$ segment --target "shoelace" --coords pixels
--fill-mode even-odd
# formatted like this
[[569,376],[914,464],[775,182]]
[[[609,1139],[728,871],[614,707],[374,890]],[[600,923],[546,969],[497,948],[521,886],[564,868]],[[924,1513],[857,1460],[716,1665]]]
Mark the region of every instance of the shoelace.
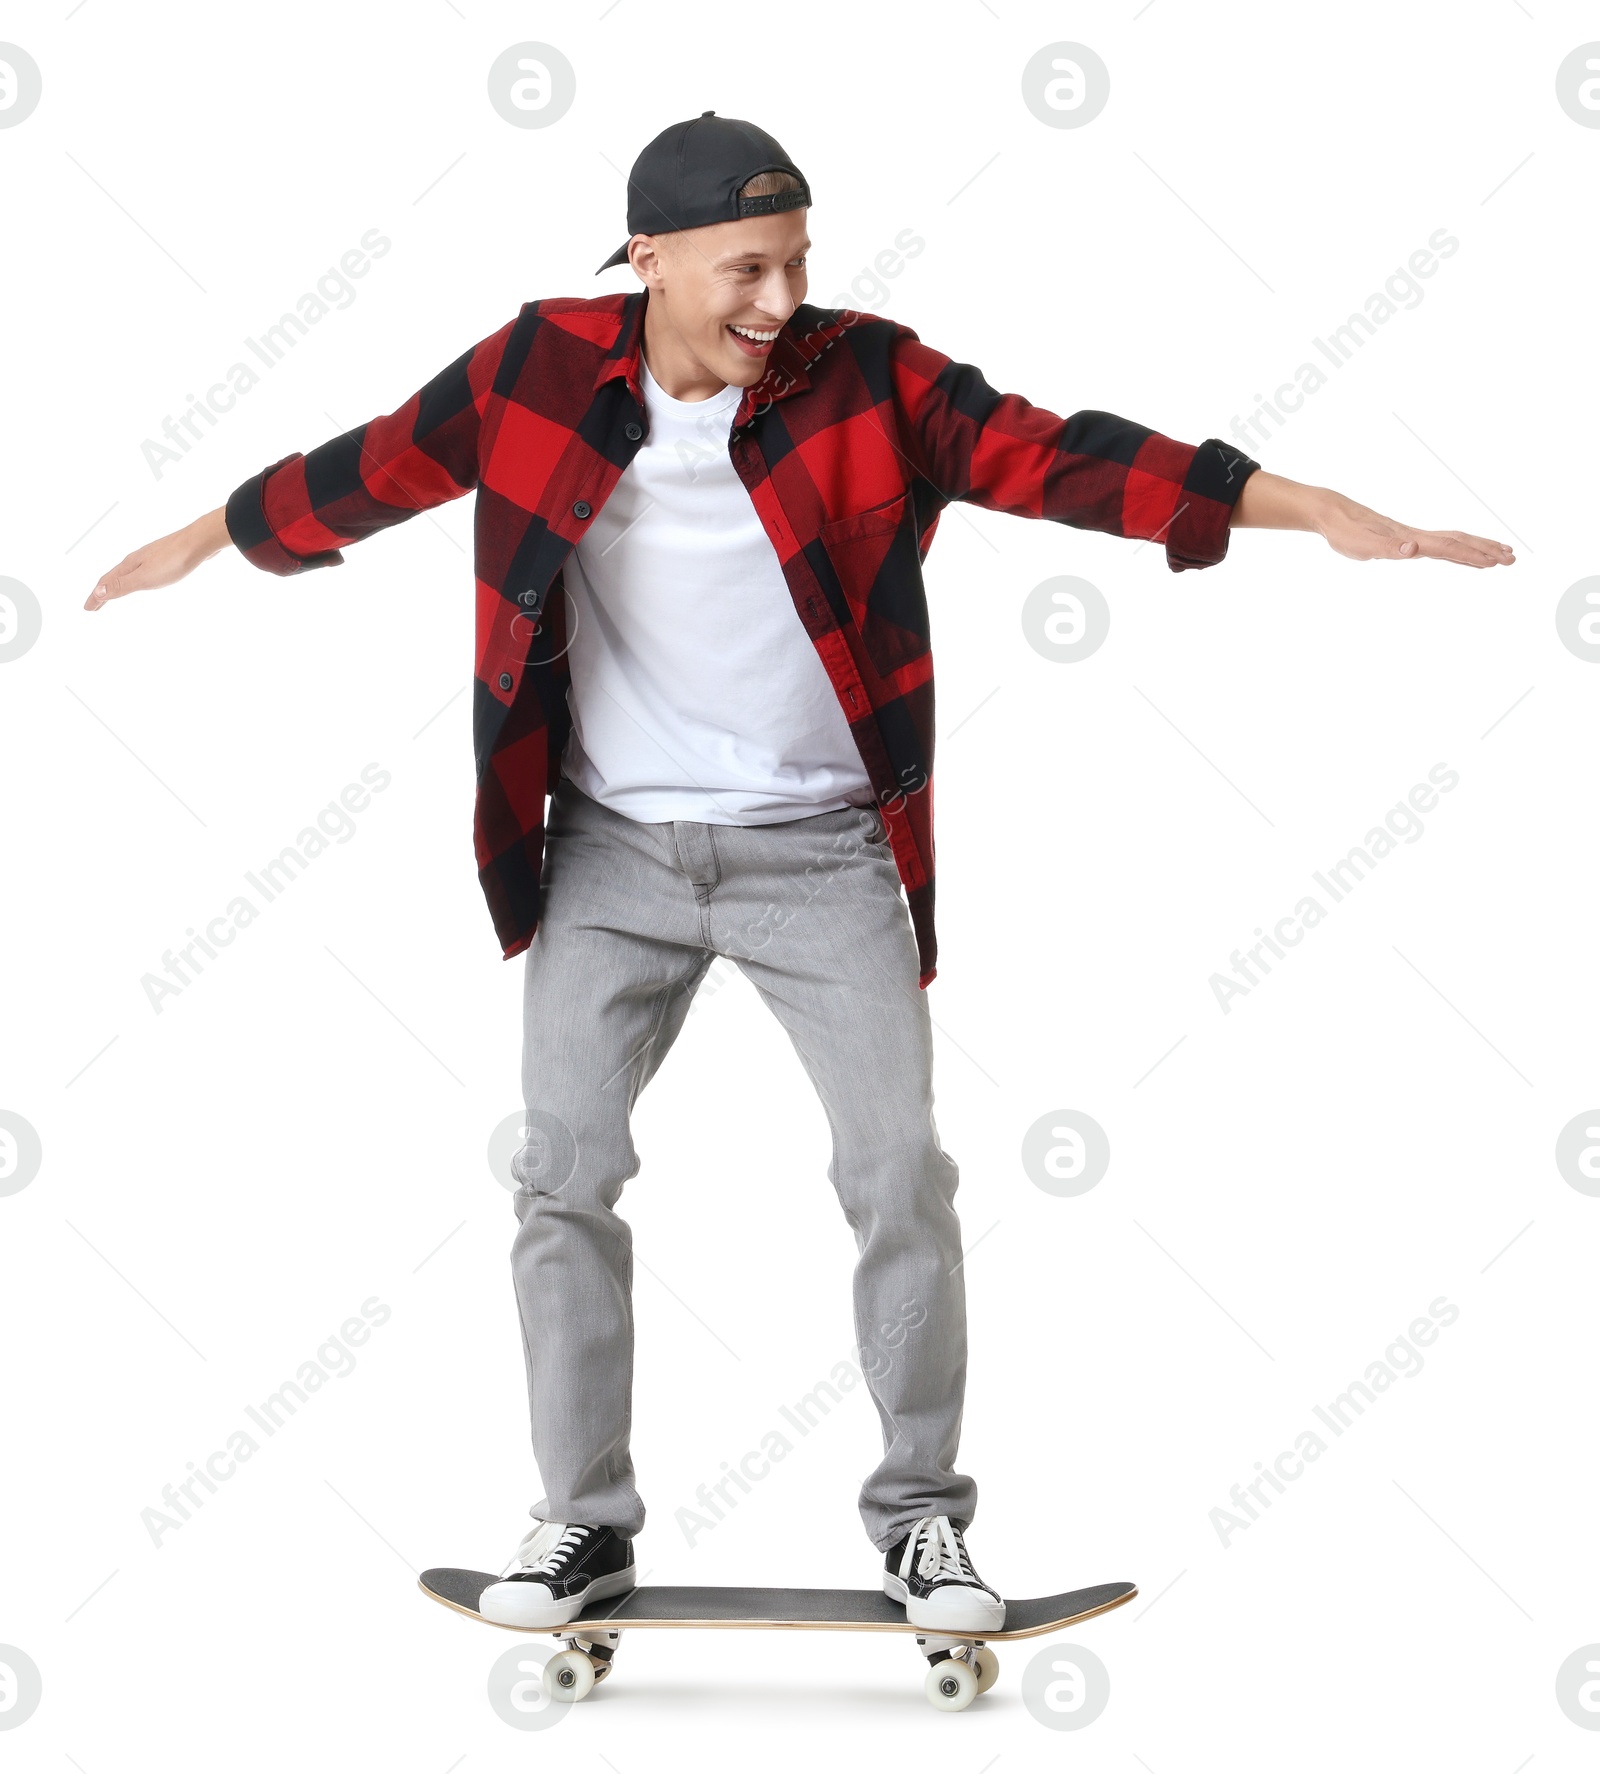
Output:
[[558,1572],[593,1531],[586,1525],[541,1521],[525,1535],[501,1576],[509,1575],[514,1568],[526,1573],[548,1574]]
[[978,1582],[959,1532],[946,1515],[921,1518],[912,1528],[903,1572],[915,1558],[918,1577],[939,1581]]

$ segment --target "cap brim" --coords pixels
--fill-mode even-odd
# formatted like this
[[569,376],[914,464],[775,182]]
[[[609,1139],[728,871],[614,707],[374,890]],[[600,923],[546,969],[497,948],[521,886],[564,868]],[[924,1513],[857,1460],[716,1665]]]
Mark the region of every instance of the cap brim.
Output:
[[627,263],[629,257],[628,253],[629,241],[625,241],[598,269],[596,275],[606,269],[619,264]]

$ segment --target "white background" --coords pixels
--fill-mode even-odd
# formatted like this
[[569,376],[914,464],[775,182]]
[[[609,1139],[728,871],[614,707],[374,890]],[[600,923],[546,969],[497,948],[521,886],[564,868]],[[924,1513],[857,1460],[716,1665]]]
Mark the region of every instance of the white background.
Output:
[[[1590,1766],[1600,1745],[1557,1708],[1556,1669],[1600,1633],[1593,1513],[1597,1202],[1562,1180],[1556,1135],[1595,1104],[1594,669],[1560,644],[1555,600],[1596,565],[1592,228],[1600,139],[1557,106],[1556,67],[1600,30],[1593,8],[1545,0],[1338,7],[971,3],[782,10],[598,0],[577,8],[424,0],[238,8],[59,1],[0,8],[0,32],[43,68],[40,109],[0,139],[6,375],[0,567],[43,604],[43,637],[0,673],[7,863],[0,1105],[38,1130],[41,1172],[0,1205],[5,1510],[0,1515],[0,1635],[43,1671],[44,1703],[3,1747],[18,1770],[375,1765],[398,1769],[762,1764],[1114,1769]],[[260,466],[385,411],[531,298],[629,288],[628,271],[592,272],[624,233],[623,172],[659,128],[711,106],[772,130],[812,180],[812,299],[830,303],[906,227],[927,246],[892,284],[852,296],[1054,411],[1105,407],[1187,440],[1223,434],[1440,227],[1461,249],[1257,455],[1403,519],[1514,541],[1512,570],[1345,562],[1312,536],[1240,533],[1221,567],[1172,576],[1157,548],[952,508],[927,568],[940,682],[938,1131],[960,1164],[973,1349],[962,1465],[978,1478],[977,1567],[1012,1596],[1132,1577],[1140,1601],[1072,1632],[1111,1672],[1104,1716],[1063,1736],[1024,1709],[1020,1674],[1046,1640],[1003,1647],[1000,1685],[959,1717],[928,1709],[910,1642],[893,1636],[631,1634],[609,1684],[536,1738],[504,1725],[485,1700],[488,1665],[514,1641],[424,1601],[412,1573],[433,1563],[500,1568],[536,1496],[507,1254],[515,1218],[485,1148],[518,1101],[521,964],[501,961],[472,867],[470,499],[389,532],[299,583],[223,555],[179,586],[81,613],[98,573],[209,508]],[[737,977],[703,1001],[636,1114],[644,1169],[623,1197],[640,1255],[635,1456],[651,1516],[639,1552],[651,1582],[876,1585],[854,1506],[878,1433],[860,1388],[692,1547],[673,1518],[850,1352],[848,1233],[826,1180],[825,1123],[784,1036]],[[374,226],[393,248],[282,364],[158,479],[140,446]],[[1207,982],[1442,761],[1461,784],[1271,975],[1223,1015]],[[337,844],[158,1015],[139,982],[374,761],[393,778]],[[393,1315],[335,1380],[157,1550],[140,1516],[374,1295]],[[1226,1549],[1209,1516],[1442,1295],[1459,1321]],[[1080,666],[1041,659],[1018,623],[1025,594],[1056,572],[1090,578],[1112,606],[1110,640]],[[551,128],[514,129],[486,101],[489,64],[522,40],[554,43],[577,70],[577,102]],[[1091,45],[1112,73],[1107,109],[1083,129],[1046,128],[1021,102],[1023,65],[1060,39]],[[1095,1117],[1112,1142],[1109,1174],[1077,1200],[1043,1193],[1019,1160],[1025,1130],[1063,1107]]]

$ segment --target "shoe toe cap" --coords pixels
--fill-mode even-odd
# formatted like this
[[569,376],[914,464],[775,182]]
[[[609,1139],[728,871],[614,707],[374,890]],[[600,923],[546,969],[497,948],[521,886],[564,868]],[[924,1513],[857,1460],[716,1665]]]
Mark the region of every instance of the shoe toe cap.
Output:
[[914,1617],[917,1623],[969,1631],[998,1630],[1004,1625],[1005,1602],[988,1592],[963,1585],[944,1585],[935,1588],[915,1605]]
[[519,1625],[536,1623],[536,1617],[550,1610],[557,1600],[549,1586],[538,1582],[505,1580],[487,1586],[480,1595],[478,1609],[483,1618],[501,1624]]

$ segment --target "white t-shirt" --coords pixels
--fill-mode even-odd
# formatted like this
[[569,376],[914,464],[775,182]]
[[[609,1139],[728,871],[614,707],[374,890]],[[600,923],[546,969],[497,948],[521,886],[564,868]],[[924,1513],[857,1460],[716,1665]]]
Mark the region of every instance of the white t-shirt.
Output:
[[774,549],[728,453],[729,431],[743,389],[732,384],[705,401],[682,402],[663,392],[640,356],[648,435],[568,562],[572,728],[562,769],[590,797],[639,822],[686,820],[737,826],[773,823],[874,800],[870,782],[825,669],[799,618]]

